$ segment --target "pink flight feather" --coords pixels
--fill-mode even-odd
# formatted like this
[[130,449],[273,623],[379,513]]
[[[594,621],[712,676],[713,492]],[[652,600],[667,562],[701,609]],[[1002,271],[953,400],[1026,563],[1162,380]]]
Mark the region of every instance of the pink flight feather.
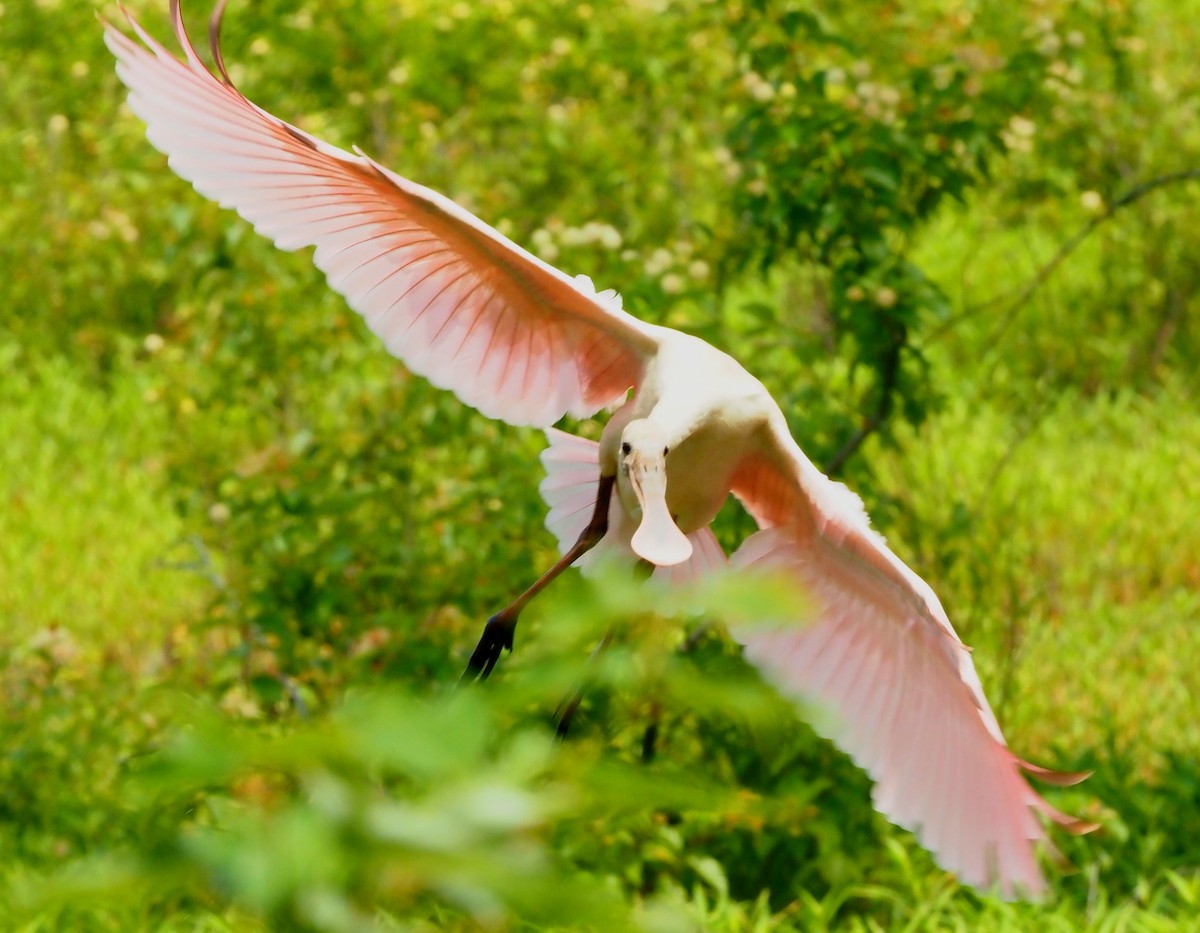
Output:
[[178,0],[171,0],[172,22],[186,60],[179,61],[130,17],[140,45],[106,23],[105,40],[118,60],[118,74],[130,90],[129,105],[147,124],[150,141],[167,155],[172,168],[205,195],[238,212],[283,249],[315,246],[314,262],[395,355],[414,371],[488,415],[516,424],[549,425],[566,414],[586,416],[609,404],[641,379],[644,360],[657,346],[648,329],[584,281],[575,280],[549,266],[438,193],[403,178],[365,156],[342,151],[265,112],[238,92],[226,73],[217,42],[221,6],[215,12],[210,33],[220,76],[212,74],[197,55],[184,28]]

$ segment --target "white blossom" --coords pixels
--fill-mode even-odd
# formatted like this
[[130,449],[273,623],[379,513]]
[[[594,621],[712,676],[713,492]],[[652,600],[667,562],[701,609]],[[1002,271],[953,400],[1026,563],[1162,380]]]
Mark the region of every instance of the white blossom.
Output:
[[616,250],[622,245],[623,239],[619,231],[614,227],[610,225],[602,225],[599,237],[599,243],[605,248],[611,250]]
[[1027,118],[1018,115],[1012,117],[1009,122],[1008,126],[1012,133],[1021,137],[1029,138],[1034,136],[1037,128],[1035,123]]
[[675,273],[668,273],[662,277],[660,284],[664,293],[669,294],[676,294],[682,291],[684,286],[684,281],[682,277]]
[[672,266],[674,262],[674,257],[672,253],[664,248],[660,247],[654,251],[646,262],[645,266],[645,270],[648,275],[657,276],[664,272]]
[[1051,32],[1044,35],[1038,44],[1038,50],[1047,57],[1051,57],[1057,54],[1061,49],[1062,45],[1062,41],[1056,33]]

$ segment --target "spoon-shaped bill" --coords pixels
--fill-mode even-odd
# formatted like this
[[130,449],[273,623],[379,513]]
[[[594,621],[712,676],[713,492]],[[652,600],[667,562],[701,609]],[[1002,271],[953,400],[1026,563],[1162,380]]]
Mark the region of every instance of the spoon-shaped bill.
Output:
[[691,557],[693,550],[692,544],[675,523],[670,514],[666,500],[666,474],[659,464],[657,468],[638,464],[630,468],[630,484],[640,504],[642,513],[641,522],[631,541],[631,547],[638,556],[657,566],[671,566],[682,563]]

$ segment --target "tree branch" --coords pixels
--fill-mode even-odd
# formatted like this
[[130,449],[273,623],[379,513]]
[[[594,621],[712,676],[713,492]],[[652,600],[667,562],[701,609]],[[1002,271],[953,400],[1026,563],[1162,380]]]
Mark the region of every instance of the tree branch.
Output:
[[907,329],[900,325],[880,367],[880,390],[879,399],[874,411],[863,424],[845,443],[824,466],[824,472],[828,475],[835,475],[862,445],[870,435],[880,429],[890,415],[894,406],[894,394],[898,380],[902,350],[907,346]]
[[[989,343],[993,345],[1018,311],[1053,274],[1064,261],[1098,228],[1121,210],[1155,190],[1179,182],[1200,179],[1200,167],[1157,176],[1140,183],[1112,201],[1103,212],[1092,218],[1063,243],[1049,260],[1011,296],[996,296],[969,308],[946,321],[926,338],[927,343],[935,340],[965,320],[993,307],[1008,302],[995,333]],[[872,434],[879,430],[889,417],[894,406],[894,394],[898,378],[902,350],[907,344],[907,331],[902,328],[883,360],[881,368],[880,396],[876,408],[863,424],[823,466],[828,475],[836,474]]]
[[1005,329],[1015,313],[1026,303],[1068,257],[1097,229],[1119,211],[1159,188],[1180,182],[1200,179],[1200,167],[1160,175],[1138,184],[1111,202],[1103,212],[1092,218],[1062,244],[1048,262],[1044,265],[1013,295],[996,296],[968,308],[947,320],[926,338],[926,342],[934,341],[965,320],[1005,302],[1011,302],[1004,312],[996,336]]

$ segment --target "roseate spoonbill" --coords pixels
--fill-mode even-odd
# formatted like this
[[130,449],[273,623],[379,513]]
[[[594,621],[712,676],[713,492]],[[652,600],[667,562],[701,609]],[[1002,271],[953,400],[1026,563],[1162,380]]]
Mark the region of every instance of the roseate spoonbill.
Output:
[[[493,418],[547,428],[543,495],[551,506],[547,524],[562,545],[562,558],[513,604],[490,619],[467,671],[485,676],[511,641],[520,609],[554,577],[596,545],[676,576],[702,574],[727,560],[708,526],[731,491],[761,526],[732,557],[734,567],[772,567],[792,573],[818,607],[811,625],[755,633],[745,639],[745,655],[783,691],[825,704],[838,715],[827,731],[875,779],[874,804],[894,822],[915,831],[925,846],[967,883],[1009,896],[1041,894],[1045,887],[1033,845],[1046,837],[1039,814],[1081,832],[1089,827],[1057,812],[1028,785],[1021,771],[1062,784],[1082,778],[1033,767],[1010,752],[981,688],[969,651],[958,638],[933,591],[872,532],[859,498],[818,471],[792,439],[781,411],[761,383],[730,357],[700,339],[633,318],[613,291],[597,292],[586,277],[571,278],[532,255],[442,195],[401,177],[363,154],[336,148],[261,110],[233,87],[219,50],[220,0],[209,27],[215,74],[203,64],[185,31],[178,0],[171,0],[171,18],[184,58],[177,58],[129,17],[139,43],[105,22],[106,39],[133,110],[147,123],[149,139],[200,193],[234,209],[284,250],[315,246],[314,262],[406,366]],[[584,418],[620,401],[633,393],[609,419],[598,445],[548,427],[566,414]]]

